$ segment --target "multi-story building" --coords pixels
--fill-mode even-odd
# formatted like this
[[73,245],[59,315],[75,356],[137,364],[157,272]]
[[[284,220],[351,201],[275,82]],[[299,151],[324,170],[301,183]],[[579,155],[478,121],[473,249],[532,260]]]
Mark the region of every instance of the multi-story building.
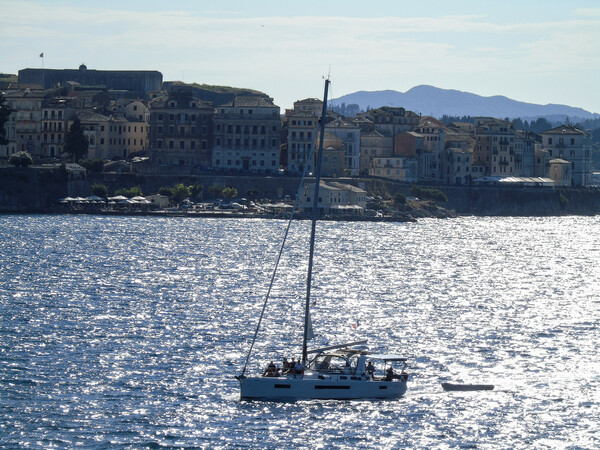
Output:
[[445,147],[445,137],[448,131],[442,122],[431,117],[422,117],[419,122],[418,127],[414,130],[423,137],[423,152],[420,159],[419,170],[419,179],[435,181],[441,181],[442,177],[441,170],[441,165],[442,153]]
[[105,89],[110,90],[124,90],[142,96],[147,92],[160,89],[162,82],[162,74],[157,71],[121,71],[88,69],[83,63],[78,69],[60,69],[28,68],[20,70],[18,74],[20,83],[33,83],[38,84],[46,89],[54,88],[57,86],[63,86],[70,82],[76,82],[82,85],[93,86],[101,86]]
[[412,158],[417,160],[418,166],[417,179],[421,180],[429,178],[429,169],[432,164],[433,153],[425,151],[425,137],[419,133],[414,131],[409,131],[398,134],[394,138],[394,156],[402,156],[408,158]]
[[404,108],[384,106],[361,114],[358,116],[363,116],[371,120],[374,124],[375,130],[379,131],[382,135],[392,137],[403,132],[414,130],[418,126],[420,117],[413,112],[405,110]]
[[76,113],[75,107],[73,109],[72,103],[68,98],[52,97],[44,100],[42,107],[42,121],[41,125],[42,131],[42,156],[52,158],[64,155],[64,147],[68,130],[69,121],[73,120]]
[[[137,153],[143,152],[146,148],[147,138],[147,130],[148,126],[146,122],[136,122],[130,121],[121,115],[112,115],[108,116],[100,114],[88,110],[77,113],[77,117],[80,121],[85,135],[88,140],[88,158],[93,159],[126,159]],[[69,127],[72,123],[73,122],[69,122]]]
[[400,156],[389,156],[391,157],[373,158],[372,162],[372,166],[369,170],[369,175],[380,177],[402,182],[416,182],[418,174],[418,161],[416,158],[412,158]]
[[515,167],[514,175],[520,177],[530,177],[534,176],[535,170],[535,148],[540,140],[538,135],[529,131],[517,130],[515,136],[515,144],[514,148],[515,152]]
[[280,108],[274,104],[271,98],[253,96],[251,97],[237,97],[231,102],[218,107],[214,116],[214,130],[212,166],[216,169],[230,169],[253,172],[271,172],[279,170],[280,126]]
[[483,162],[486,166],[488,175],[500,177],[504,177],[513,176],[515,171],[515,130],[514,123],[504,120],[487,117],[475,117],[475,138],[476,142],[475,149],[473,153],[473,162]]
[[[354,186],[335,182],[327,182],[321,181],[319,185],[319,197],[317,205],[320,214],[351,215],[360,215],[364,213],[366,206],[366,202],[367,192]],[[315,183],[307,185],[300,197],[299,204],[305,213],[311,213],[313,208],[314,202]]]
[[162,166],[173,166],[189,168],[198,167],[209,167],[212,163],[212,133],[214,109],[210,103],[204,102],[194,97],[191,87],[184,85],[173,85],[170,90],[168,96],[158,97],[150,102],[149,143],[149,151],[151,160],[154,164]]
[[129,121],[136,122],[149,122],[149,109],[147,105],[143,102],[139,100],[127,99],[120,99],[114,102],[113,112],[116,114],[120,114],[127,118]]
[[[319,121],[319,116],[314,112],[304,109],[296,111],[295,107],[294,110],[288,118],[288,134],[287,138],[288,142],[287,170],[294,173],[302,173],[305,168],[309,172],[314,171],[314,158],[309,158],[317,143],[316,138],[318,133]],[[308,99],[300,102],[295,102],[295,106],[300,103],[314,99]]]
[[549,172],[549,177],[555,182],[557,186],[572,186],[572,168],[570,162],[559,158],[553,158],[555,159],[550,159],[549,163],[550,167]]
[[336,118],[326,124],[325,128],[326,132],[336,136],[343,140],[345,155],[344,161],[345,167],[345,174],[351,176],[358,176],[360,169],[360,145],[361,141],[360,134],[361,134],[359,126],[353,123],[340,118]]
[[393,142],[393,138],[384,136],[379,131],[364,131],[361,127],[360,156],[360,173],[366,175],[369,173],[369,169],[373,167],[373,159],[377,158],[392,157]]
[[444,156],[442,159],[442,170],[444,183],[448,185],[470,185],[474,177],[472,167],[472,153],[469,149],[449,148],[444,151]]
[[547,178],[549,177],[549,172],[550,164],[549,162],[551,158],[549,152],[538,147],[534,149],[535,154],[534,165],[534,177]]
[[[323,149],[324,147],[321,169],[322,176],[337,177],[343,176],[345,172],[345,144],[343,139],[326,131],[324,136]],[[314,166],[316,167],[316,160],[317,154],[315,154]],[[319,135],[317,135],[317,139],[319,139]]]
[[7,130],[7,138],[9,142],[2,152],[5,156],[9,156],[14,153],[21,151],[26,151],[35,159],[43,156],[42,149],[42,108],[43,102],[47,95],[47,92],[42,90],[25,89],[5,92],[5,102],[11,107],[12,112],[9,118]]
[[541,133],[542,139],[542,148],[550,153],[550,158],[559,158],[570,162],[572,166],[571,176],[573,186],[585,186],[591,184],[592,174],[592,164],[590,134],[589,134],[570,125],[562,125]]

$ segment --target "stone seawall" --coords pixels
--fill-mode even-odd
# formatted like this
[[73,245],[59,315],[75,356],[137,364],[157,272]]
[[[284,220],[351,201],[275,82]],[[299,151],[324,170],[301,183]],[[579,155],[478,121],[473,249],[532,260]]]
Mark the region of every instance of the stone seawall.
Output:
[[[239,197],[266,198],[276,199],[289,195],[291,199],[297,195],[300,178],[285,176],[255,176],[236,174],[209,174],[180,176],[162,175],[117,174],[113,173],[88,174],[86,182],[80,182],[76,190],[57,171],[28,168],[3,168],[0,172],[0,212],[43,212],[55,207],[58,199],[67,195],[76,196],[88,196],[93,183],[104,184],[111,195],[117,189],[139,186],[145,196],[157,192],[162,187],[171,187],[179,183],[190,185],[198,184],[203,186],[206,193],[210,186],[233,187],[237,189]],[[491,215],[536,216],[579,214],[588,215],[600,214],[600,189],[586,189],[564,188],[560,189],[450,186],[430,186],[445,192],[449,201],[438,205],[464,215]],[[370,195],[391,198],[398,192],[411,197],[410,184],[371,178],[335,178],[338,182],[350,184],[366,190]]]

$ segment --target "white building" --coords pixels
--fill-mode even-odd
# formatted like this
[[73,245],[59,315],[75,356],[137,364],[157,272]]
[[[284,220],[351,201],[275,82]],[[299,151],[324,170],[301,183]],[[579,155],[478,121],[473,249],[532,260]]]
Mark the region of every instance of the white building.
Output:
[[557,158],[565,160],[571,163],[572,167],[571,176],[573,186],[586,186],[592,184],[592,163],[590,135],[570,125],[562,125],[541,133],[542,139],[542,148],[549,153],[551,159]]
[[[319,187],[319,194],[318,205],[319,213],[323,215],[362,215],[366,208],[367,191],[351,185],[334,182],[327,182],[321,181]],[[301,195],[299,204],[301,209],[306,213],[311,213],[313,208],[315,184],[309,184]]]

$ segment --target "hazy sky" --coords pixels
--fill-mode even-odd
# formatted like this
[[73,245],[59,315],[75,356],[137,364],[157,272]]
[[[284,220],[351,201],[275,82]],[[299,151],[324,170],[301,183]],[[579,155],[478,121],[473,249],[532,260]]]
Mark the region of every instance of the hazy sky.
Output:
[[406,1],[249,0],[245,1],[112,1],[80,1],[0,0],[0,72],[16,74],[21,68],[75,68],[84,62],[89,69],[114,70],[159,70],[165,79],[250,88],[266,92],[281,108],[290,108],[296,99],[322,96],[322,76],[331,73],[333,98],[361,90],[369,91],[391,89],[403,92],[422,84],[471,92],[484,96],[503,95],[517,100],[541,104],[554,103],[565,104],[600,113],[600,0]]

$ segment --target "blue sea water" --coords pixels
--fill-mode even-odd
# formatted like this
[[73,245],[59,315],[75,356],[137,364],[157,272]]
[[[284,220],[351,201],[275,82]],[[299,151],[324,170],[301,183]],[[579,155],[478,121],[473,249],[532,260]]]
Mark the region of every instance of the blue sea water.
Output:
[[[10,448],[90,447],[95,448],[191,447],[222,448],[600,448],[600,268],[600,217],[498,218],[469,217],[447,220],[422,220],[415,224],[319,222],[313,292],[316,305],[312,310],[317,346],[367,338],[372,350],[402,353],[409,358],[411,377],[406,397],[391,401],[302,401],[290,403],[240,402],[236,376],[242,369],[286,223],[272,220],[20,215],[1,215],[0,226],[0,446]],[[299,355],[309,223],[295,221],[249,370],[259,371],[269,361]],[[494,391],[447,393],[440,388],[443,381],[495,384]]]

